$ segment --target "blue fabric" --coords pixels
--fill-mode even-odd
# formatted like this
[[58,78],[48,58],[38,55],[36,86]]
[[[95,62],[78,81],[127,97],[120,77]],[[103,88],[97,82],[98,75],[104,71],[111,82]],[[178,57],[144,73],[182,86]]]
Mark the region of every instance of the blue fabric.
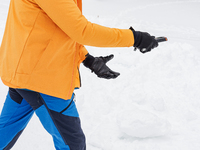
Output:
[[24,100],[22,100],[21,104],[19,104],[12,100],[9,94],[8,94],[1,113],[0,118],[0,148],[1,150],[7,146],[18,133],[24,129],[31,118],[34,112],[30,105]]
[[66,144],[69,145],[70,149],[71,150],[86,150],[85,139],[84,133],[83,132],[81,128],[80,121],[81,120],[77,117],[73,117],[64,115],[54,111],[50,110],[50,113],[54,121],[54,123],[59,130]]
[[[59,98],[43,94],[40,94],[44,100],[48,108],[52,110],[57,112],[61,112],[63,110],[70,104],[71,100],[73,100],[73,99],[75,95],[73,94],[71,98],[72,99],[66,100]],[[75,101],[73,101],[69,108],[68,108],[66,112],[65,110],[62,114],[74,117],[79,117],[78,110],[77,112],[76,106],[74,102]]]
[[36,92],[28,90],[16,89],[11,90],[13,91],[12,93],[13,93],[15,92],[14,91],[21,96],[26,100],[33,109],[34,110],[35,110],[44,104],[43,103],[41,100],[40,98],[39,100],[40,94],[37,92]]
[[85,139],[84,133],[81,128],[79,116],[74,101],[72,101],[74,97],[74,93],[70,100],[66,100],[50,96],[36,92],[28,90],[18,89],[14,89],[10,88],[3,108],[0,117],[0,149],[4,149],[6,146],[6,150],[11,148],[15,143],[25,127],[26,127],[34,112],[35,111],[41,122],[44,128],[52,135],[55,147],[58,150],[86,150]]
[[57,149],[55,150],[70,150],[69,146],[65,144],[65,143],[53,121],[48,111],[44,105],[42,106],[35,111],[37,116],[38,116],[43,126],[47,131],[47,132],[51,134],[53,138],[55,148]]
[[[70,150],[86,150],[85,139],[84,133],[83,132],[81,128],[80,121],[79,117],[75,117],[79,115],[78,114],[74,101],[69,107],[69,105],[74,96],[73,94],[70,100],[65,100],[58,98],[50,96],[44,94],[40,94],[42,98],[44,105],[35,111],[43,125],[46,130],[52,135],[56,149],[59,150],[67,150],[66,144]],[[61,111],[67,107],[68,105],[68,109],[61,114],[60,111]],[[45,109],[46,107],[46,111],[45,113]],[[58,107],[60,106],[61,108]]]

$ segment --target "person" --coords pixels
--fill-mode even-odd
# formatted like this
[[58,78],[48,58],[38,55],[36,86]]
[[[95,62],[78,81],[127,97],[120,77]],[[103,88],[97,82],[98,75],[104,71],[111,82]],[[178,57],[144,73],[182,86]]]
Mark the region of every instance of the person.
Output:
[[105,64],[113,58],[113,55],[102,57],[94,57],[86,50],[85,45],[100,47],[129,47],[133,46],[141,50],[149,51],[158,46],[155,37],[146,32],[136,31],[132,28],[126,29],[110,28],[89,22],[82,13],[82,0],[11,0],[4,34],[0,49],[0,76],[2,81],[9,89],[0,117],[0,149],[6,150],[11,149],[25,128],[34,113],[39,117],[40,121],[49,134],[53,137],[54,145],[57,150],[86,150],[86,141],[85,136],[82,130],[79,115],[74,102],[75,95],[73,90],[80,87],[79,65],[82,63],[99,77],[107,79],[113,79],[119,76],[119,73],[112,70]]

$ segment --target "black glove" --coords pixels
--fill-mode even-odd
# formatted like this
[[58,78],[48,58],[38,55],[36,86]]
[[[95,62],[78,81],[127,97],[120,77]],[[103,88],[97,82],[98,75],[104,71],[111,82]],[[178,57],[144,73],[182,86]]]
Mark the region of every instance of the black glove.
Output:
[[115,55],[111,55],[104,57],[94,57],[89,54],[87,54],[86,58],[83,62],[84,66],[85,66],[90,69],[95,73],[98,77],[108,79],[112,79],[117,78],[120,74],[120,73],[112,71],[106,64],[109,60],[110,61],[114,56]]
[[151,49],[152,49],[158,46],[158,42],[155,40],[155,36],[151,36],[149,33],[145,32],[135,31],[131,26],[130,28],[132,31],[134,36],[135,42],[133,46],[136,48],[137,48],[141,51],[139,52],[145,53],[151,51]]

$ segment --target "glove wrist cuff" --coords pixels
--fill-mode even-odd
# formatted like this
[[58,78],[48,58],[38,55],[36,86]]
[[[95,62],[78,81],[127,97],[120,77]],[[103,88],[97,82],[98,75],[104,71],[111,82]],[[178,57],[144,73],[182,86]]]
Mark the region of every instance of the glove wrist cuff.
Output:
[[83,61],[83,65],[88,68],[92,68],[91,67],[95,59],[93,56],[88,53],[86,56],[85,60]]
[[128,28],[133,32],[134,38],[135,42],[134,40],[134,45],[132,46],[137,47],[140,45],[141,37],[141,32],[137,31],[135,31],[132,27]]

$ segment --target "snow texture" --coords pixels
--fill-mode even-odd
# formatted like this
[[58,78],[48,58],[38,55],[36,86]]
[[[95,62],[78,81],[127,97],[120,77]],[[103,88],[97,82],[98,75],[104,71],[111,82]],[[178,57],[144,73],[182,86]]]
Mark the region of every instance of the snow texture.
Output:
[[[200,0],[142,0],[138,1],[134,0],[122,0],[118,1],[110,0],[83,0],[83,13],[89,21],[106,26],[126,29],[133,25],[134,30],[146,31],[155,36],[164,36],[168,37],[168,41],[159,44],[159,47],[148,53],[143,54],[138,51],[133,51],[133,48],[99,48],[87,46],[88,51],[95,56],[103,56],[111,54],[115,55],[114,59],[107,64],[110,68],[121,73],[117,79],[111,80],[99,79],[85,67],[81,65],[82,84],[82,88],[75,91],[77,98],[77,107],[79,111],[83,129],[87,139],[87,150],[200,150],[200,144],[200,58],[200,50],[199,46],[200,36]],[[54,148],[52,139],[44,129],[40,123],[38,118],[34,115],[21,137],[13,148],[13,150],[53,150]],[[6,20],[9,2],[8,0],[0,0],[0,41],[2,38]],[[2,108],[8,88],[0,82],[0,109]]]

